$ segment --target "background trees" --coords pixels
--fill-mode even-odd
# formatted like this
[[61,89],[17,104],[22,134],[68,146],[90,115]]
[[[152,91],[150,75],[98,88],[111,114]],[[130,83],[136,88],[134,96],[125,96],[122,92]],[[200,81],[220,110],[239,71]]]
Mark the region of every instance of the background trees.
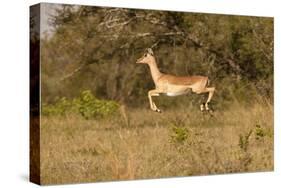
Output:
[[[201,14],[177,12],[111,8],[103,8],[84,6],[75,6],[65,5],[57,9],[51,20],[54,31],[51,35],[42,39],[42,96],[44,103],[51,103],[58,97],[65,97],[72,98],[79,95],[81,91],[90,89],[98,98],[115,100],[126,105],[137,106],[142,104],[147,98],[146,91],[154,87],[147,67],[134,64],[137,58],[141,56],[146,48],[153,47],[161,71],[178,75],[192,75],[197,74],[209,76],[217,90],[215,100],[226,103],[235,100],[249,102],[257,96],[261,96],[272,101],[273,89],[273,18]],[[176,99],[170,102],[178,103]]]

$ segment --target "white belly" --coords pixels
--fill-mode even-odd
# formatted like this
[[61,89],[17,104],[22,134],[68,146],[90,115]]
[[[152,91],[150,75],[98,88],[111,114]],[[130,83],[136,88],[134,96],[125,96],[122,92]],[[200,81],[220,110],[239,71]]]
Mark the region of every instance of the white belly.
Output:
[[186,92],[178,92],[174,93],[170,92],[166,93],[168,97],[169,96],[176,96],[183,95],[188,93],[188,91],[184,91]]
[[177,96],[186,94],[190,91],[190,87],[189,86],[175,85],[171,85],[169,84],[166,91],[167,96]]

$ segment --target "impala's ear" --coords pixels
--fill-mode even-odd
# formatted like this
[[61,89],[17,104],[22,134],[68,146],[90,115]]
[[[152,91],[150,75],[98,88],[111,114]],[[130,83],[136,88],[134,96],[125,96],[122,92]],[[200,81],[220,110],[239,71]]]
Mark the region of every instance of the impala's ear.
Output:
[[151,48],[148,48],[147,51],[150,55],[154,56],[154,54]]

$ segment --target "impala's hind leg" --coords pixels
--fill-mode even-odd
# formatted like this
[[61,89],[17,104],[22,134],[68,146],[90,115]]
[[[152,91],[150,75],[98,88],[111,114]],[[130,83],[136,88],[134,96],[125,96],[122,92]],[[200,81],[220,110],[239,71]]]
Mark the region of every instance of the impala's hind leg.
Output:
[[213,96],[215,89],[215,87],[209,87],[204,89],[205,91],[203,92],[208,92],[209,93],[208,98],[205,104],[205,108],[208,112],[210,109],[208,105],[208,104],[211,100]]
[[192,90],[198,94],[207,93],[208,93],[208,98],[206,102],[207,103],[202,103],[200,106],[200,110],[203,112],[205,110],[209,111],[210,109],[208,105],[208,104],[211,100],[213,96],[215,89],[215,87],[205,87],[205,88],[198,90]]

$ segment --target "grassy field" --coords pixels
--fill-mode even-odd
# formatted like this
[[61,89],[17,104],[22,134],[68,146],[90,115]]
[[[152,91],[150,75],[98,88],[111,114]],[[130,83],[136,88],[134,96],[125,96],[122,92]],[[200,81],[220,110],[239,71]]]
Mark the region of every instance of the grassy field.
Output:
[[41,120],[41,162],[42,184],[48,184],[101,181],[155,178],[165,177],[199,175],[263,171],[273,171],[273,106],[265,102],[249,106],[234,105],[226,110],[216,110],[213,117],[207,114],[202,114],[197,108],[177,109],[168,109],[160,114],[153,112],[148,109],[128,109],[121,107],[119,113],[111,118],[95,120],[87,120],[76,114],[69,114],[64,117],[52,116],[43,116]]

